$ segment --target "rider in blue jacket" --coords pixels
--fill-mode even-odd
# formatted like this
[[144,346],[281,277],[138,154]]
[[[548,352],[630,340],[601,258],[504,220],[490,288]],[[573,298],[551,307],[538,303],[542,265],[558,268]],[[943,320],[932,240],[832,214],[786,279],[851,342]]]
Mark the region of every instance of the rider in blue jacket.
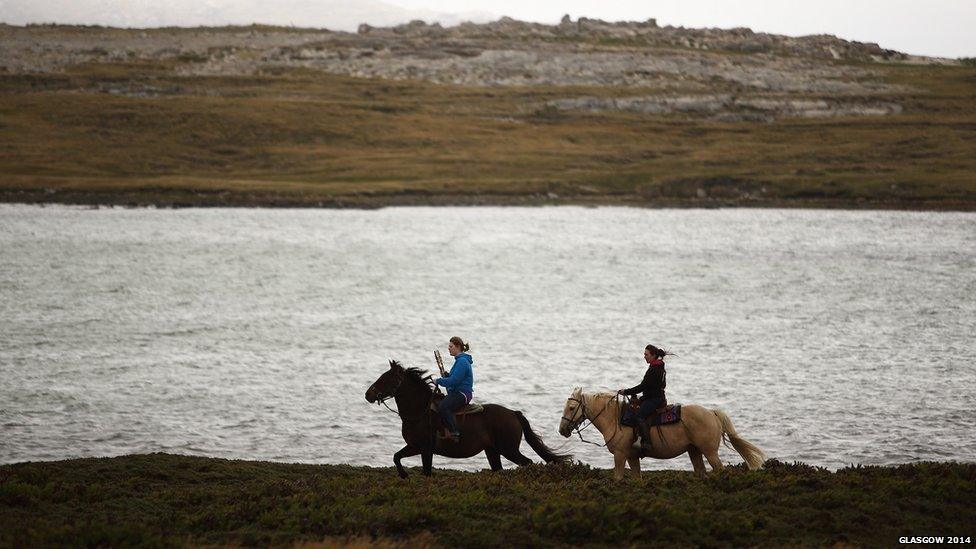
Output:
[[469,346],[459,337],[455,336],[450,339],[448,349],[450,355],[455,357],[455,361],[448,375],[437,379],[436,384],[447,388],[447,394],[440,403],[438,407],[439,415],[450,430],[449,436],[455,441],[459,440],[460,434],[454,416],[455,411],[470,402],[473,396],[473,382],[472,357],[467,353]]

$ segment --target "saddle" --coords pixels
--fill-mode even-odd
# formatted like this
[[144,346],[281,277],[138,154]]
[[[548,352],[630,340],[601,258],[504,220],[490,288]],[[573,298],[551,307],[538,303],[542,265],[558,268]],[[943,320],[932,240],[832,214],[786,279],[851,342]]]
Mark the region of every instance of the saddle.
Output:
[[[663,425],[678,422],[681,418],[681,404],[669,404],[665,401],[664,405],[656,409],[655,412],[646,419],[647,425],[652,426]],[[639,399],[631,399],[627,406],[623,407],[619,424],[629,427],[637,427],[636,413],[640,406]]]
[[[455,417],[470,414],[481,413],[484,409],[482,405],[474,403],[469,403],[454,412]],[[438,405],[443,398],[436,398],[431,401],[430,410],[434,411],[438,411]]]
[[[635,398],[630,398],[628,401],[627,406],[635,412],[639,409],[642,403],[641,399]],[[655,409],[655,413],[660,413],[666,410],[669,406],[666,396],[661,406]]]

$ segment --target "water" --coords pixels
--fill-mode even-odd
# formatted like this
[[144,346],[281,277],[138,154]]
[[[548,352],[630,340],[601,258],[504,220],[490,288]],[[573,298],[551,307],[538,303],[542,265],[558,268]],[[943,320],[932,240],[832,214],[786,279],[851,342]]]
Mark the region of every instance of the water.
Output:
[[[613,466],[607,451],[560,438],[556,431],[563,406],[573,387],[610,390],[638,383],[644,370],[642,347],[650,342],[678,353],[667,363],[669,400],[723,408],[741,433],[775,457],[831,467],[948,459],[970,461],[976,456],[975,333],[976,318],[976,214],[959,213],[865,212],[797,210],[654,210],[615,208],[398,208],[370,211],[211,209],[176,210],[47,208],[0,205],[0,463],[160,451],[231,458],[387,466],[401,443],[398,417],[365,401],[362,394],[393,358],[433,370],[431,351],[456,334],[470,341],[475,359],[476,398],[522,410],[545,440],[600,468]],[[481,456],[457,462],[435,457],[435,466],[482,470],[488,462]],[[692,468],[683,456],[669,461],[644,461],[645,468]],[[739,462],[739,456],[723,448],[724,461]]]

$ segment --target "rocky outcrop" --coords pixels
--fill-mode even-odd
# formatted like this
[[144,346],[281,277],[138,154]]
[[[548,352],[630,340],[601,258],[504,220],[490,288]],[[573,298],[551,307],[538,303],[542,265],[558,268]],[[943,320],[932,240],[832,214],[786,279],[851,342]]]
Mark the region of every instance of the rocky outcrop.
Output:
[[427,25],[420,21],[384,29],[369,28],[372,35],[397,35],[407,37],[428,37],[433,36],[456,39],[487,39],[536,40],[572,39],[610,44],[615,41],[641,47],[668,47],[753,53],[771,53],[829,59],[840,59],[866,61],[905,60],[907,56],[899,52],[884,49],[876,44],[843,40],[829,35],[794,37],[754,32],[747,28],[719,29],[695,29],[668,26],[660,28],[654,18],[641,22],[610,22],[583,17],[574,22],[566,14],[557,26],[519,21],[506,16],[494,22],[479,24],[468,23],[445,29],[436,24]]
[[[781,58],[765,55],[740,58],[716,53],[578,48],[567,49],[543,44],[534,48],[498,49],[476,44],[444,41],[436,47],[423,48],[409,45],[336,48],[326,43],[283,48],[265,55],[264,62],[324,70],[328,72],[366,78],[403,79],[420,79],[438,83],[474,86],[615,86],[666,88],[694,86],[772,92],[851,94],[868,94],[895,89],[869,80],[872,71],[857,67],[827,64],[801,58]],[[208,74],[225,72],[226,60],[219,60],[212,63],[186,67],[187,73]]]
[[254,26],[221,28],[129,30],[98,27],[70,27],[46,25],[19,27],[0,24],[0,60],[9,71],[42,72],[89,60],[129,58],[163,58],[191,53],[206,57],[212,49],[230,46],[264,52],[266,62],[288,60],[271,50],[281,48],[285,57],[292,48],[311,44],[336,51],[387,50],[395,57],[407,57],[403,51],[444,51],[451,48],[505,51],[516,50],[548,55],[553,52],[603,51],[625,55],[643,54],[685,56],[694,63],[700,52],[734,52],[754,55],[769,54],[765,62],[770,63],[773,55],[810,60],[894,61],[909,59],[906,55],[870,44],[848,41],[826,35],[795,37],[757,33],[745,28],[721,29],[687,29],[680,27],[659,27],[655,19],[639,22],[609,22],[581,17],[575,23],[566,15],[558,25],[524,22],[505,17],[486,24],[464,23],[450,28],[418,21],[385,28],[362,24],[355,34],[322,30]]
[[[560,99],[545,106],[564,111],[622,110],[646,113],[674,113],[730,119],[896,114],[902,108],[884,97],[904,90],[881,80],[871,63],[907,60],[907,56],[877,46],[825,36],[791,37],[754,32],[748,29],[689,29],[658,25],[655,19],[637,22],[613,22],[565,16],[557,25],[547,25],[504,18],[485,24],[464,23],[450,28],[418,21],[384,28],[361,25],[356,33],[273,27],[234,27],[218,29],[164,29],[142,30],[49,26],[14,27],[0,24],[0,72],[17,73],[55,72],[80,63],[149,60],[173,61],[173,71],[180,75],[248,75],[271,69],[294,67],[356,77],[397,80],[413,79],[460,86],[612,87],[629,89],[614,99],[585,97]],[[167,91],[121,87],[111,92],[151,97]],[[647,89],[647,94],[633,93],[633,88]]]

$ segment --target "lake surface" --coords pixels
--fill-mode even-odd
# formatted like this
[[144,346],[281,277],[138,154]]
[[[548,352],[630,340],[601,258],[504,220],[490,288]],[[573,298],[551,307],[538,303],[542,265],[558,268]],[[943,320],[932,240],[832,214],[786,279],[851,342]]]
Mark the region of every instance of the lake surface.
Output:
[[[679,355],[668,359],[668,399],[719,408],[729,413],[741,435],[762,447],[770,457],[825,466],[976,459],[976,214],[966,213],[872,212],[799,210],[658,210],[615,208],[395,208],[370,211],[230,209],[98,209],[0,204],[0,463],[162,451],[229,458],[388,466],[402,444],[397,416],[364,400],[363,393],[393,358],[434,370],[431,352],[456,334],[468,340],[475,360],[476,400],[521,409],[546,441],[597,467],[613,466],[607,451],[560,437],[556,431],[564,402],[576,385],[592,391],[635,385],[644,373],[643,346],[652,342]],[[435,457],[434,466],[482,470],[488,462],[481,456],[457,462]],[[669,461],[644,461],[644,468],[692,469],[686,455]],[[723,461],[739,463],[739,455],[722,448]],[[522,452],[539,461],[525,443]]]

